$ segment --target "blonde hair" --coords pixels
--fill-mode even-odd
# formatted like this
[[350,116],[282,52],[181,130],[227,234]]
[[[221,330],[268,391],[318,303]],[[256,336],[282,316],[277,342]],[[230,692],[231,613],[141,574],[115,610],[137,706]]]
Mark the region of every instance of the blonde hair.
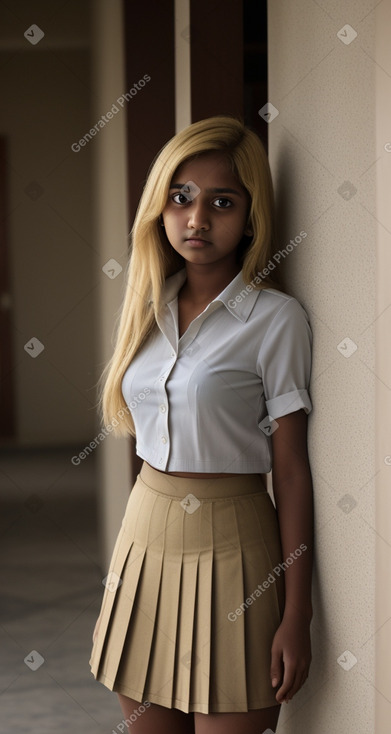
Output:
[[200,154],[212,151],[224,153],[231,165],[232,170],[249,194],[251,200],[248,221],[253,233],[251,238],[244,236],[238,245],[244,282],[249,285],[256,278],[258,282],[252,284],[254,288],[279,287],[278,281],[270,276],[259,278],[260,271],[265,269],[275,249],[276,245],[273,186],[267,155],[260,138],[236,116],[222,115],[195,122],[170,139],[152,162],[130,234],[131,240],[130,254],[126,272],[125,293],[117,325],[114,352],[98,381],[99,405],[105,425],[112,423],[112,433],[117,436],[135,435],[135,426],[121,390],[122,378],[131,361],[151,333],[155,325],[165,279],[184,267],[185,261],[171,246],[158,220],[166,204],[173,174],[182,163]]

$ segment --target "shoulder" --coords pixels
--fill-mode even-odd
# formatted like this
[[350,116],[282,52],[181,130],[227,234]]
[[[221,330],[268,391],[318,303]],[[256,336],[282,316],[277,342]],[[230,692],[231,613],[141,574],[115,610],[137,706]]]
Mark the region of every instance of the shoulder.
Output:
[[260,291],[254,310],[259,316],[267,319],[269,326],[286,323],[294,325],[296,323],[300,324],[300,322],[309,324],[308,314],[297,298],[276,289],[270,288],[265,288]]
[[311,362],[313,336],[307,313],[299,301],[294,297],[274,289],[263,289],[257,300],[257,307],[265,320],[260,331],[261,336],[257,362],[268,385],[268,392],[269,396],[274,390],[270,386],[278,384],[278,391],[290,392],[293,388],[288,389],[287,385],[291,385],[296,381],[301,389],[307,385]]

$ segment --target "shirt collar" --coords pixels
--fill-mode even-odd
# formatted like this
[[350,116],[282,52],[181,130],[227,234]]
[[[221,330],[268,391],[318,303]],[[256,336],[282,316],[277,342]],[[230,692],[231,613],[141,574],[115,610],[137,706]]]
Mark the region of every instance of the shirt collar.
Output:
[[[219,295],[214,298],[211,302],[220,301],[224,304],[229,312],[241,321],[245,322],[248,318],[254,306],[260,292],[260,290],[255,288],[252,285],[244,283],[242,269],[223,290]],[[167,304],[176,299],[179,291],[186,279],[186,266],[174,274],[166,278],[163,288],[162,295],[162,303]]]

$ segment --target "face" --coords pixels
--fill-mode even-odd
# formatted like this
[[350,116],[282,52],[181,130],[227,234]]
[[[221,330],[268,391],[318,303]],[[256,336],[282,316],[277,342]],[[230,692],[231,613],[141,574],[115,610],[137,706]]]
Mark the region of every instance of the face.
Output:
[[236,251],[243,234],[252,234],[246,225],[250,203],[250,197],[230,169],[228,162],[223,154],[213,152],[200,155],[197,159],[183,163],[176,170],[171,181],[167,203],[162,213],[166,236],[172,246],[187,262],[208,265],[217,261],[234,262],[236,258]]

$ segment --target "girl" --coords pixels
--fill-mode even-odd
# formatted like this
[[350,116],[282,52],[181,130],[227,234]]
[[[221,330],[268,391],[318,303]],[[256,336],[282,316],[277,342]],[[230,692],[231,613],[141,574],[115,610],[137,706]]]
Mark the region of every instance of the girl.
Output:
[[[313,514],[311,476],[307,452],[307,415],[312,408],[308,392],[311,360],[311,332],[305,310],[273,281],[275,236],[272,181],[266,153],[257,135],[234,116],[217,116],[190,125],[165,144],[151,167],[134,223],[126,289],[113,357],[103,373],[101,399],[104,422],[113,422],[114,434],[136,437],[137,471],[113,554],[89,663],[94,677],[118,695],[126,726],[137,734],[248,734],[275,731],[282,702],[289,702],[307,679],[311,657],[310,641]],[[266,489],[265,474],[272,471],[275,505]]]

